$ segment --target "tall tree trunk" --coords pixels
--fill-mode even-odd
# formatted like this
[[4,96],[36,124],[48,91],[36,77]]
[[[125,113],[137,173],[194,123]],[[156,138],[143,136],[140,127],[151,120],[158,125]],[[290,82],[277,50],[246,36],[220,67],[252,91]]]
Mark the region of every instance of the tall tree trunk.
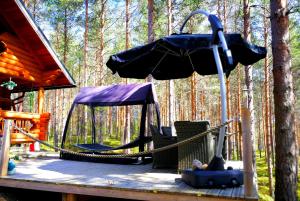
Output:
[[[237,74],[238,80],[238,87],[237,102],[238,116],[240,120],[241,117],[241,81],[240,76],[241,78],[241,72],[240,65],[237,66],[238,70]],[[242,160],[242,134],[240,130],[237,131],[239,131],[238,134],[238,151],[240,160]]]
[[[275,166],[275,145],[273,132],[274,134],[273,129],[273,120],[272,122],[273,113],[272,100],[273,99],[269,98],[269,123],[270,131],[269,129],[270,133],[270,139],[272,143],[270,144],[272,145],[271,148],[273,167]],[[271,94],[271,89],[269,86],[269,94]]]
[[191,103],[191,118],[192,120],[196,120],[196,111],[197,113],[196,109],[197,111],[196,106],[196,77],[195,73],[193,73],[190,79],[191,87],[191,101],[190,99]]
[[[68,26],[68,9],[66,6],[64,9],[64,16],[63,33],[64,31],[63,38],[64,45],[63,52],[63,61],[65,65],[66,65],[68,61],[68,57],[69,43],[68,35],[69,31]],[[64,89],[61,89],[61,112],[59,116],[60,116],[59,128],[60,128],[59,132],[60,134],[63,128],[63,125],[65,109],[65,104],[66,94]],[[70,128],[73,129],[73,127],[71,124]],[[59,136],[60,138],[62,137],[60,136]]]
[[[154,0],[148,0],[148,6],[147,4],[148,10],[148,43],[149,43],[153,42],[155,37],[154,34],[154,27],[153,29],[154,23]],[[148,83],[149,82],[152,82],[153,80],[152,76],[150,74],[147,78]],[[148,115],[149,120],[152,118],[149,116]]]
[[272,41],[273,67],[274,89],[273,93],[274,97],[275,113],[275,137],[276,145],[275,149],[276,155],[276,163],[275,174],[276,178],[275,191],[275,201],[297,201],[297,183],[298,153],[298,148],[296,142],[296,137],[294,127],[295,118],[294,114],[295,110],[294,107],[295,99],[293,89],[293,79],[291,69],[291,55],[288,42],[289,38],[289,21],[287,4],[287,0],[270,0],[271,19]]
[[[101,86],[103,84],[104,64],[104,30],[105,22],[106,10],[106,6],[107,0],[100,0],[99,3],[100,10],[99,13],[99,19],[100,23],[99,30],[98,35],[99,33],[99,42],[100,42],[98,50],[97,59],[97,67],[98,75],[96,76],[97,78],[95,82],[97,86]],[[103,112],[101,110],[99,118],[100,118],[98,137],[98,140],[100,143],[103,142],[104,137],[102,132],[101,131],[103,124],[102,116]]]
[[23,0],[25,7],[27,7],[28,9],[29,4],[29,0]]
[[[59,116],[58,118],[59,110],[59,101],[60,91],[61,90],[57,89],[53,91],[54,100],[52,113],[53,123],[52,125],[54,142],[54,146],[58,146],[58,140],[59,142],[58,133]],[[56,34],[55,41],[55,45],[57,49],[58,49],[60,41],[59,39],[59,35],[60,34]],[[58,26],[57,25],[55,30],[56,32],[57,33],[59,32]],[[57,151],[56,149],[55,151]]]
[[[227,114],[227,118],[230,119],[231,119],[231,102],[230,85],[230,80],[228,76],[226,79],[226,92]],[[227,31],[227,1],[225,0],[223,0],[223,22],[224,32],[226,35]],[[227,141],[227,146],[228,150],[227,151],[227,159],[230,160],[231,160],[232,156],[232,141],[231,136],[228,136]],[[228,125],[227,130],[229,133],[232,132],[231,125]]]
[[[169,80],[169,116],[169,126],[171,127],[172,131],[172,133],[175,133],[174,120],[175,122],[175,93],[174,84],[174,80]],[[168,18],[168,35],[171,35],[172,33],[172,0],[168,0],[167,2]]]
[[155,37],[154,36],[154,31],[153,27],[154,23],[154,0],[148,0],[148,43],[153,42]]
[[[205,105],[205,101],[206,97],[205,90],[202,90],[200,94],[201,110],[200,115],[201,113],[201,119],[206,119],[206,112],[205,112],[206,110]],[[209,112],[209,109],[208,110]]]
[[[154,22],[154,0],[148,0],[148,43],[149,43],[153,42],[155,37],[154,36],[154,28],[153,30]],[[147,125],[151,124],[153,120],[153,116],[152,112],[148,112],[147,117],[148,121]],[[150,74],[147,78],[148,83],[149,82],[152,82],[153,80],[152,76]],[[148,135],[150,131],[150,129],[146,125],[146,135]],[[149,108],[148,106],[148,111],[152,111],[153,107],[151,105]],[[146,148],[150,149],[154,145],[150,145],[150,146]]]
[[[84,52],[83,56],[84,62],[83,60],[84,66],[84,73],[83,82],[83,86],[87,86],[89,84],[87,83],[88,77],[87,78],[88,71],[88,66],[87,62],[88,52],[87,50],[88,46],[88,40],[89,22],[89,17],[88,12],[89,4],[89,0],[85,0],[85,22],[84,41]],[[84,143],[87,143],[87,134],[86,130],[87,120],[87,107],[82,107],[82,117],[84,117],[80,119],[81,125],[80,124],[81,130],[81,135],[84,135]]]
[[262,157],[261,153],[262,149],[261,132],[261,117],[260,117],[261,115],[263,119],[263,114],[262,110],[258,110],[258,114],[257,115],[259,119],[258,120],[258,131],[257,144],[257,148],[259,151],[260,158]]
[[[153,30],[154,22],[154,0],[148,0],[148,5],[147,3],[148,11],[148,43],[149,43],[153,42],[155,37],[154,34],[154,28]],[[147,77],[147,81],[150,82],[154,81],[153,80],[152,76],[151,75]]]
[[[130,4],[130,0],[126,0],[126,8],[125,19],[126,17],[125,26],[125,48],[128,49],[129,49],[130,45],[130,36],[129,25],[130,15],[129,10]],[[130,111],[128,106],[126,106],[125,109],[125,116],[124,121],[125,119],[124,125],[125,125],[124,129],[124,133],[123,142],[124,144],[129,143],[131,135],[130,132]],[[129,149],[125,149],[126,153],[130,153],[130,151]],[[128,83],[128,79],[126,77],[125,81],[126,85]]]
[[99,3],[100,3],[99,8],[100,6],[99,17],[100,24],[99,29],[99,43],[100,41],[97,57],[98,61],[97,62],[98,70],[97,68],[98,74],[96,82],[97,85],[100,86],[103,84],[102,79],[103,79],[104,63],[104,31],[106,10],[106,6],[107,0],[100,0]]
[[[241,94],[242,96],[241,89],[241,68],[239,64],[238,63],[237,70],[237,83],[236,106],[235,110],[236,114],[236,119],[238,120],[236,123],[236,133],[237,131],[236,138],[236,143],[237,155],[239,160],[242,160],[241,140],[241,132],[239,129],[239,123],[241,116]],[[236,11],[234,17],[234,27],[233,31],[236,32],[238,31],[238,24],[240,12],[240,8],[242,3],[241,0],[238,5],[239,10],[238,8]]]
[[[265,103],[264,107],[265,113],[264,117],[265,119],[265,130],[266,142],[267,162],[268,168],[269,182],[269,195],[273,197],[273,190],[272,165],[272,156],[271,149],[272,143],[269,130],[270,130],[269,121],[269,79],[268,56],[266,56],[264,60],[264,74],[265,78],[264,83],[264,91]],[[267,25],[266,11],[264,8],[264,45],[266,49],[267,47],[267,42],[268,38]]]
[[[252,66],[248,65],[250,66],[245,66],[245,79],[247,91],[247,108],[249,109],[250,113],[250,130],[252,138],[253,150],[253,155],[252,153],[253,159],[252,159],[253,164],[254,172],[256,172],[256,162],[255,155],[256,147],[255,147],[253,142],[255,142],[254,137],[255,139],[255,120],[254,111],[253,92],[253,83]],[[243,10],[244,16],[244,36],[245,40],[250,41],[250,13],[249,0],[243,0],[243,6],[244,4]]]
[[67,7],[65,8],[64,9],[64,22],[63,31],[64,31],[63,35],[64,33],[63,38],[64,43],[63,54],[63,61],[65,65],[67,61],[67,60],[68,44],[69,46],[68,39],[68,30],[69,32],[68,27],[68,11]]
[[[58,144],[58,140],[59,141],[58,137],[57,126],[57,114],[56,116],[57,110],[57,96],[58,90],[54,90],[54,97],[53,110],[52,114],[54,114],[53,121],[52,120],[53,124],[53,127],[52,125],[53,130],[54,146],[56,146],[57,148]],[[55,151],[57,151],[56,149]]]
[[87,61],[87,57],[88,51],[87,53],[88,44],[88,40],[89,18],[88,14],[89,0],[85,0],[85,23],[84,40],[84,53],[83,57],[84,61],[84,79],[83,77],[84,81],[83,86],[87,86],[87,79],[88,81],[87,74],[88,68]]
[[24,4],[27,9],[30,9],[33,19],[36,20],[37,12],[37,6],[39,2],[37,1],[39,0],[23,0]]
[[227,0],[223,0],[223,23],[224,33],[227,33]]
[[220,1],[222,0],[217,0],[217,15],[218,17],[221,21],[222,23],[221,12],[221,5]]
[[[189,118],[192,120],[195,120],[196,118],[196,114],[197,110],[196,105],[196,99],[197,95],[196,88],[196,73],[194,72],[190,78],[190,105],[191,111],[190,109],[190,114]],[[192,18],[188,27],[189,28],[189,32],[192,33],[193,31],[194,25],[195,23]]]

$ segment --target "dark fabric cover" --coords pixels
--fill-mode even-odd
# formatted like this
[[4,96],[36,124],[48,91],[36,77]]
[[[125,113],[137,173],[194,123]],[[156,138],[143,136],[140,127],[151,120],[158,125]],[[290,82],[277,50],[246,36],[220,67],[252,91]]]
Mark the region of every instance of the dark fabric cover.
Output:
[[74,104],[81,104],[93,106],[117,106],[128,105],[149,104],[157,102],[156,94],[151,83],[144,83],[142,84],[119,84],[107,86],[95,87],[85,87],[81,88],[77,96],[75,97]]
[[[162,38],[152,43],[127,50],[111,56],[106,65],[111,69],[113,73],[118,73],[120,77],[144,79],[150,74],[157,80],[164,80],[182,78],[188,77],[195,71],[202,75],[206,75],[217,74],[217,70],[211,46],[211,35],[207,34],[174,34],[170,36]],[[224,72],[228,75],[235,68],[238,63],[245,65],[249,65],[254,63],[265,57],[267,52],[265,48],[250,44],[243,40],[240,34],[227,34],[225,36],[228,46],[232,53],[233,57],[233,65],[228,65],[225,58],[221,47],[219,47]]]

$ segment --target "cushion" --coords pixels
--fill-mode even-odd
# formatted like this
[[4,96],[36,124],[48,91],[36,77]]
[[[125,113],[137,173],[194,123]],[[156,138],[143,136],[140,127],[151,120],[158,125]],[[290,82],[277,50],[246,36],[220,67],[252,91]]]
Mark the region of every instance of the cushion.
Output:
[[164,136],[172,137],[170,136],[172,136],[172,132],[171,127],[166,126],[162,126],[161,128]]

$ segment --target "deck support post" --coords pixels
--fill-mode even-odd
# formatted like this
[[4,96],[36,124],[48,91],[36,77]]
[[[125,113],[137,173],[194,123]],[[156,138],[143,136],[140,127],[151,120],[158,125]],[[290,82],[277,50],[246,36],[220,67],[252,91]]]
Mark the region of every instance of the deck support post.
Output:
[[41,114],[43,113],[44,99],[44,88],[40,87],[42,88],[39,88],[38,93],[38,113]]
[[63,193],[62,196],[62,201],[76,201],[77,199],[76,195],[75,194],[67,193]]
[[4,120],[4,132],[2,138],[1,148],[0,155],[0,176],[7,176],[8,168],[9,156],[10,140],[10,136],[12,128],[12,120]]
[[245,107],[242,107],[242,127],[243,141],[242,139],[243,147],[243,157],[244,177],[244,189],[245,197],[249,197],[253,195],[254,191],[253,186],[254,185],[253,181],[254,177],[254,173],[252,159],[252,143],[251,136],[250,113],[249,109]]

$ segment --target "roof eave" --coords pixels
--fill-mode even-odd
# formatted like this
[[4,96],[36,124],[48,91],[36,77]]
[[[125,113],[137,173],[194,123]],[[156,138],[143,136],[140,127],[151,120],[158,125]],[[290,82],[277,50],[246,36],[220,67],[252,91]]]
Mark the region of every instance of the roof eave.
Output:
[[[69,88],[70,87],[72,87],[76,86],[75,83],[76,85],[75,81],[68,71],[64,65],[59,59],[54,51],[50,45],[50,44],[46,37],[40,29],[36,24],[29,13],[26,9],[23,3],[19,0],[15,0],[16,4],[19,8],[30,24],[33,29],[44,45],[55,61],[58,66],[66,77],[70,84]],[[65,88],[62,86],[52,86],[48,88]]]

